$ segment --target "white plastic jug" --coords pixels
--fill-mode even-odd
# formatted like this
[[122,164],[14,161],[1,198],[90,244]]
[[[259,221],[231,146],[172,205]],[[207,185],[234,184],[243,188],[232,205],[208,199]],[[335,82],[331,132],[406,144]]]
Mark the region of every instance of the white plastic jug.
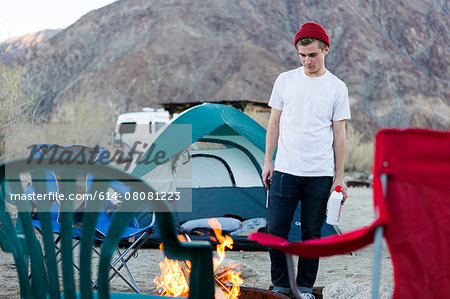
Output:
[[337,225],[340,219],[341,207],[342,207],[341,203],[343,198],[342,188],[339,184],[331,194],[328,201],[327,210],[327,216],[326,223],[330,224],[331,225]]

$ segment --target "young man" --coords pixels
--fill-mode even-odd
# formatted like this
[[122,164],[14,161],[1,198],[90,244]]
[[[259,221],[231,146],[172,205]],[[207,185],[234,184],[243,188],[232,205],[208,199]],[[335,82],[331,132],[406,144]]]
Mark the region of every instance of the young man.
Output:
[[[302,240],[320,238],[322,225],[326,214],[327,201],[331,192],[337,185],[341,185],[344,195],[343,204],[347,197],[347,191],[344,182],[344,162],[346,138],[345,120],[350,118],[350,113],[347,86],[325,68],[325,57],[329,51],[330,44],[328,35],[321,25],[310,21],[302,25],[295,37],[294,44],[303,66],[279,75],[274,85],[269,104],[272,108],[266,138],[266,150],[262,178],[266,186],[270,183],[268,218],[268,233],[280,236],[287,239],[291,223],[297,204],[301,201],[301,224]],[[300,258],[298,263],[297,286],[305,298],[314,298],[312,291],[318,270],[319,259],[306,259]],[[283,253],[270,249],[272,283],[276,292],[290,294],[285,257]],[[278,147],[274,167],[272,158],[278,143]]]

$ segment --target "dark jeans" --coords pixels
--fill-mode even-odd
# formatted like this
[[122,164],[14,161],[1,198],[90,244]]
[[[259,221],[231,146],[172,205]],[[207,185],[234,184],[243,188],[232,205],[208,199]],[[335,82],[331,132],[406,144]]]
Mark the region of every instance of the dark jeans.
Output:
[[[321,238],[321,229],[326,213],[327,202],[333,179],[332,177],[301,177],[275,171],[273,176],[269,194],[268,225],[268,233],[287,239],[291,226],[294,213],[299,202],[301,202],[301,224],[302,240]],[[275,250],[270,247],[269,251],[271,262],[271,272],[272,282],[275,286],[289,288],[289,281],[287,271],[286,261],[284,253]],[[297,281],[297,285],[301,287],[312,288],[315,282],[319,265],[319,259],[313,259],[299,258],[298,264]]]

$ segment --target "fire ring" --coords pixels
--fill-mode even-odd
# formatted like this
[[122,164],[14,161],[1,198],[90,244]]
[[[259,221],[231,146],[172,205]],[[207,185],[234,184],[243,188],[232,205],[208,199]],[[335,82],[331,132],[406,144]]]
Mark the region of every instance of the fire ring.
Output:
[[239,299],[287,299],[291,298],[285,295],[268,290],[260,289],[258,288],[244,287],[240,286],[240,292]]

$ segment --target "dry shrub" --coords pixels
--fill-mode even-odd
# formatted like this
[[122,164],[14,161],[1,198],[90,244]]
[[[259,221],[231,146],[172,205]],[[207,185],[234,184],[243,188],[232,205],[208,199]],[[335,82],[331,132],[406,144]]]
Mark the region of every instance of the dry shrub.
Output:
[[266,129],[267,129],[267,127],[270,115],[270,110],[264,111],[258,108],[257,106],[249,104],[245,108],[243,112],[254,120]]
[[361,172],[367,174],[371,172],[373,162],[374,146],[373,142],[362,142],[362,134],[357,131],[349,122],[347,128],[346,158],[345,159],[345,172]]
[[76,144],[90,146],[94,147],[98,145],[111,150],[110,142],[112,136],[113,124],[111,111],[86,97],[81,97],[73,101],[58,106],[52,116],[50,122],[34,124],[28,123],[17,124],[8,132],[6,145],[7,157],[9,159],[27,157],[31,146],[35,144],[57,144],[66,146]]

